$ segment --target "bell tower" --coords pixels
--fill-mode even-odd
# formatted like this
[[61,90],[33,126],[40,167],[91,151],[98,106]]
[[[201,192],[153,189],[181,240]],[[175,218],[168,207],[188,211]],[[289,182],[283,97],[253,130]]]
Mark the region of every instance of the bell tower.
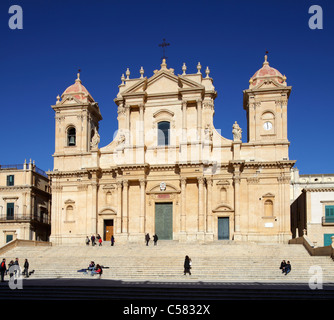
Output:
[[286,79],[278,70],[269,66],[268,58],[265,54],[263,65],[249,80],[249,89],[243,91],[243,106],[247,113],[247,131],[249,143],[288,143],[287,128],[287,103],[291,90],[291,86],[287,86]]
[[[74,84],[68,87],[60,97],[58,94],[56,104],[51,107],[55,110],[55,141],[54,166],[54,170],[58,170],[69,169],[69,163],[73,166],[76,162],[72,161],[74,156],[82,156],[90,153],[92,149],[97,148],[96,140],[98,135],[99,121],[102,120],[98,104],[92,97],[86,88],[82,85],[79,72]],[[72,158],[67,164],[66,160]]]

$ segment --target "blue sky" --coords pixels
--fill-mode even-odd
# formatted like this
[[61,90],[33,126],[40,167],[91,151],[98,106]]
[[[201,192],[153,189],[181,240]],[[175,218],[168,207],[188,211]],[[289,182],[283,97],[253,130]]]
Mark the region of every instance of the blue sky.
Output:
[[[139,77],[139,70],[142,65],[146,76],[151,77],[154,70],[160,67],[162,52],[158,45],[164,37],[170,44],[167,50],[168,67],[174,68],[176,74],[181,74],[183,61],[187,66],[187,73],[195,73],[197,62],[201,63],[203,72],[209,66],[218,96],[215,102],[214,126],[227,138],[232,139],[232,125],[236,120],[243,129],[243,142],[247,139],[247,128],[246,115],[242,103],[243,95],[242,90],[247,89],[249,79],[262,65],[264,54],[268,49],[270,65],[287,76],[287,83],[293,87],[288,106],[288,135],[290,142],[290,159],[298,160],[296,164],[302,174],[321,173],[334,173],[333,122],[334,114],[333,95],[334,55],[334,1],[311,1],[303,0],[257,1],[167,0],[120,1],[64,0],[50,1],[40,0],[18,1],[0,0],[0,92],[1,96],[0,155],[0,164],[23,163],[24,159],[34,159],[38,167],[47,170],[53,168],[54,136],[54,112],[51,107],[66,88],[75,81],[77,70],[81,69],[81,80],[93,97],[99,104],[103,119],[100,123],[101,147],[110,142],[117,127],[117,108],[113,101],[117,94],[121,75],[129,68],[131,73],[130,78]],[[8,9],[15,3],[23,8],[23,30],[11,30],[8,25],[9,16]],[[311,30],[308,23],[311,16],[308,12],[310,5],[321,5],[323,12],[323,29]]]

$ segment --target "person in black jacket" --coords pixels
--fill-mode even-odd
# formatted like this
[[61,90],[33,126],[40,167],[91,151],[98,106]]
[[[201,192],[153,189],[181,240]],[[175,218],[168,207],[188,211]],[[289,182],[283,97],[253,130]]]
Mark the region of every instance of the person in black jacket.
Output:
[[154,245],[157,245],[158,237],[156,234],[154,236],[153,234]]
[[281,263],[280,268],[282,271],[283,274],[284,272],[284,268],[286,265],[286,263],[284,259]]
[[284,270],[285,275],[287,275],[291,270],[291,266],[290,261],[287,261],[287,264],[285,265]]
[[190,273],[188,274],[191,275],[190,268],[191,270],[191,259],[187,256],[185,257],[184,266],[184,275],[186,275],[186,273]]
[[24,266],[24,270],[22,274],[26,275],[24,276],[28,278],[29,276],[29,271],[28,273],[29,265],[28,259],[25,259]]
[[6,259],[4,258],[1,263],[0,266],[1,282],[4,282],[4,276],[7,268],[6,267]]
[[148,232],[145,237],[146,245],[147,247],[150,240],[150,237]]

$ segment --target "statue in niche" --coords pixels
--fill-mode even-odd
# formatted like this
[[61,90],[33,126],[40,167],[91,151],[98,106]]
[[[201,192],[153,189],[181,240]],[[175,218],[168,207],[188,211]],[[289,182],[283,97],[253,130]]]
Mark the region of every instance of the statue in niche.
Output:
[[122,133],[117,141],[117,145],[119,145],[124,144],[126,139],[125,134]]
[[238,124],[237,125],[237,121],[235,121],[235,123],[233,125],[233,131],[232,129],[233,136],[233,140],[236,141],[241,141],[242,137],[242,130]]
[[100,141],[100,137],[98,132],[96,128],[94,128],[94,134],[91,141],[91,149],[97,149],[98,147],[98,145]]

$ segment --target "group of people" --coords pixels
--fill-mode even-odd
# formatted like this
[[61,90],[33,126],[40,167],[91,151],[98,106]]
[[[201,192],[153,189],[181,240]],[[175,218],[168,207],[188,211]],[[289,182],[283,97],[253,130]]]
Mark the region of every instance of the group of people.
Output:
[[283,272],[286,276],[291,270],[291,266],[290,261],[287,261],[287,262],[284,260],[283,260],[280,265],[280,269],[282,270],[282,274]]
[[[151,239],[149,234],[148,232],[145,236],[146,247],[147,246],[149,245],[150,238]],[[154,235],[153,236],[154,245],[157,245],[158,237],[156,234]]]
[[[101,246],[102,246],[103,241],[101,236],[98,234],[95,236],[93,233],[90,238],[87,235],[86,237],[86,241],[85,241],[87,246],[91,245],[90,244],[91,242],[92,246],[95,246],[97,243],[98,242],[100,247]],[[114,246],[115,240],[114,236],[112,234],[111,239],[111,246]]]
[[95,265],[94,261],[91,261],[88,267],[85,272],[85,274],[87,274],[89,270],[92,276],[96,274],[98,274],[101,279],[102,272],[103,274],[102,266],[101,266],[98,264]]
[[[17,258],[16,257],[15,261],[11,260],[8,265],[8,270],[6,264],[6,260],[4,257],[2,261],[0,264],[0,268],[1,282],[5,282],[4,278],[8,273],[9,272],[10,277],[11,277],[18,272],[19,272],[18,275],[21,275],[21,270],[19,264],[19,259]],[[22,273],[27,279],[34,271],[29,272],[29,264],[28,259],[25,259],[24,265],[24,269]],[[14,266],[14,268],[10,268],[13,266]]]

